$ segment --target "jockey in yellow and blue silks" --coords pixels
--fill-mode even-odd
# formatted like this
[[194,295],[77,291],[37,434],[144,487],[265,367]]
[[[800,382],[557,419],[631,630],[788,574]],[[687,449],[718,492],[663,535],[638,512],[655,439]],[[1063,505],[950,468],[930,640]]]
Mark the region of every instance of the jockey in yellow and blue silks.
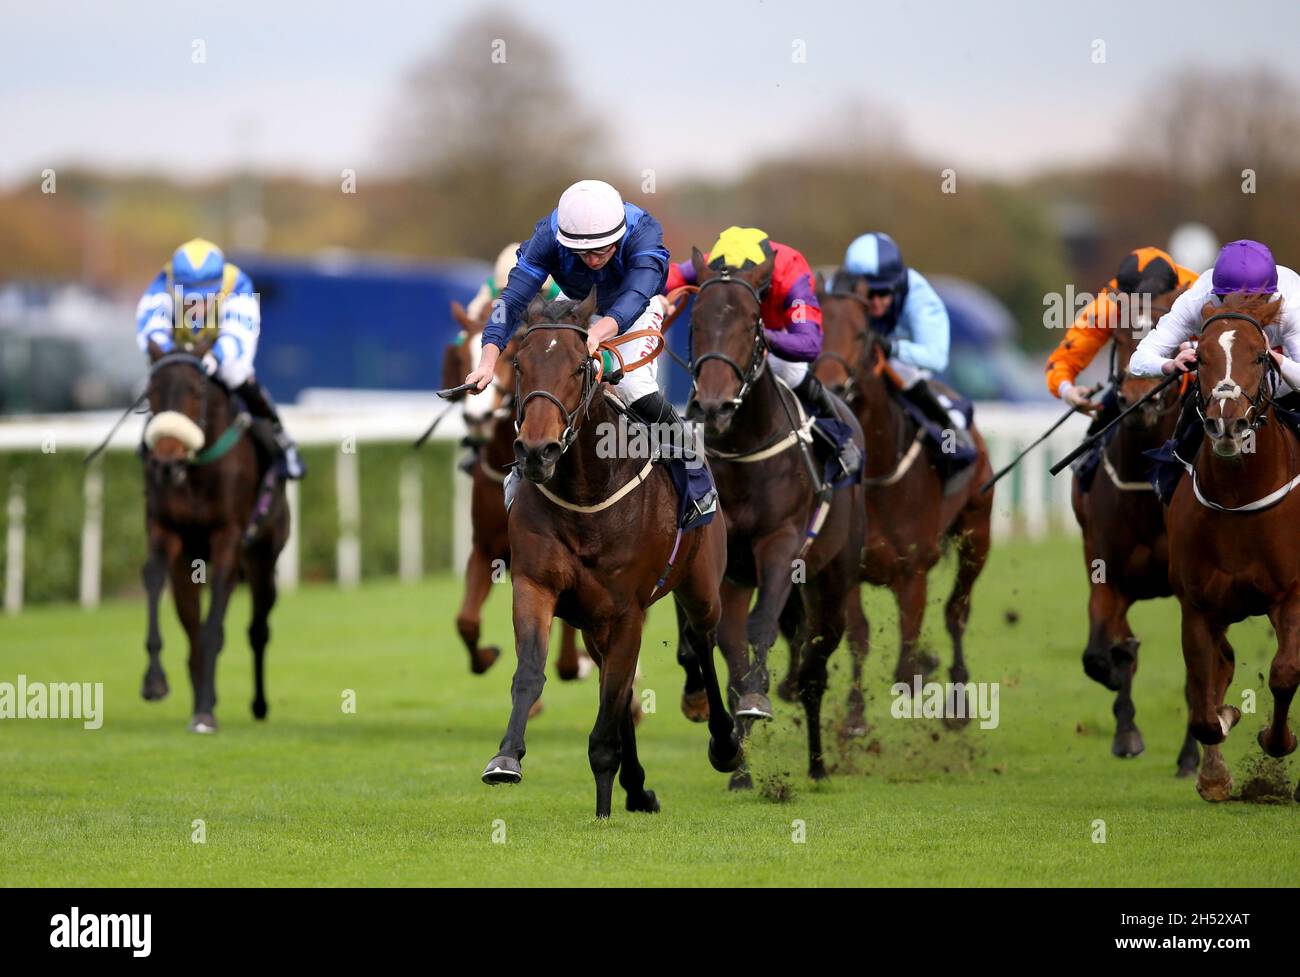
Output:
[[305,467],[292,440],[284,430],[270,395],[254,377],[254,363],[260,330],[260,301],[247,274],[226,259],[220,248],[205,239],[194,239],[180,246],[148,287],[137,306],[137,340],[141,350],[147,352],[151,343],[166,353],[175,349],[177,335],[200,333],[213,317],[219,335],[202,361],[203,369],[241,398],[252,415],[270,421],[280,470],[286,477],[296,479],[305,476]]
[[963,414],[944,403],[927,382],[932,375],[947,369],[950,341],[950,323],[946,307],[934,288],[921,274],[904,263],[900,249],[889,235],[879,232],[858,236],[847,249],[842,270],[836,276],[834,289],[849,289],[860,279],[865,280],[867,292],[866,299],[871,328],[885,339],[889,353],[889,363],[903,384],[902,394],[942,429],[954,429],[963,444],[972,443]]

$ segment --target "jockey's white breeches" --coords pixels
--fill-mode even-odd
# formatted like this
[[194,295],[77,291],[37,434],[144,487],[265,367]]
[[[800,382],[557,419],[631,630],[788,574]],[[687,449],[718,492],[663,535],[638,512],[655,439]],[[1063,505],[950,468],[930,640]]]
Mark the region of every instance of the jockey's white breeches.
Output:
[[[624,404],[631,405],[644,396],[659,392],[658,377],[659,358],[656,358],[623,376],[615,388]],[[647,336],[620,343],[617,338],[608,344],[617,349],[625,363],[631,364],[642,357],[654,353],[660,340]],[[651,299],[642,315],[631,325],[627,332],[648,329],[661,333],[664,314],[664,299],[659,295]]]

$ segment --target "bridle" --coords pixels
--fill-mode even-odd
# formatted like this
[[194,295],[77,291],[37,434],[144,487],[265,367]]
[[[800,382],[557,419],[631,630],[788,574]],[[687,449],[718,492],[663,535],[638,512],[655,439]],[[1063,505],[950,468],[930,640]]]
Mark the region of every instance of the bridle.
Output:
[[[1248,322],[1256,328],[1265,341],[1265,348],[1255,362],[1265,365],[1265,375],[1261,380],[1255,395],[1247,401],[1249,405],[1245,413],[1248,431],[1253,432],[1266,421],[1266,405],[1274,404],[1269,389],[1268,379],[1277,372],[1277,365],[1269,354],[1269,345],[1265,327],[1254,317],[1238,311],[1224,311],[1216,313],[1205,319],[1202,325],[1202,334],[1209,325],[1218,320],[1240,320]],[[1242,397],[1242,390],[1229,374],[1217,383],[1209,396],[1220,403]],[[1199,381],[1196,385],[1196,410],[1202,422],[1207,422],[1206,413],[1212,405],[1206,403]]]
[[[868,323],[852,337],[853,343],[864,343],[863,358],[857,363],[852,362],[846,357],[833,351],[824,351],[809,365],[814,374],[819,363],[826,360],[839,364],[846,372],[849,378],[841,398],[848,404],[852,404],[859,396],[858,389],[864,362],[870,348],[871,330]],[[826,293],[827,297],[849,299],[859,303],[867,314],[867,322],[871,322],[868,303],[863,297],[855,292],[844,290],[837,290]]]
[[762,323],[762,296],[759,290],[743,278],[733,278],[728,268],[719,274],[697,286],[700,293],[713,286],[724,284],[740,285],[753,299],[756,306],[752,322],[755,332],[750,362],[747,368],[742,368],[736,360],[721,352],[713,351],[707,352],[698,357],[694,357],[694,324],[692,319],[690,343],[692,355],[691,374],[692,378],[691,401],[695,401],[699,375],[704,364],[711,360],[718,360],[730,367],[740,381],[740,387],[736,396],[728,402],[734,407],[739,407],[750,390],[761,376],[766,366],[768,347]]
[[207,397],[209,385],[218,383],[207,372],[203,365],[201,358],[187,352],[173,352],[165,355],[152,364],[149,373],[151,386],[154,375],[164,368],[175,365],[184,365],[193,367],[202,377],[199,413],[197,425],[207,441],[206,423],[207,419]]
[[[593,357],[585,357],[580,368],[583,372],[583,387],[580,402],[571,412],[553,392],[542,389],[533,390],[521,398],[519,388],[519,371],[516,366],[515,389],[514,397],[517,404],[516,433],[521,428],[528,403],[535,398],[542,398],[555,404],[565,419],[566,425],[560,437],[561,453],[566,452],[577,436],[581,423],[600,384],[602,372],[601,362]],[[588,337],[588,329],[575,324],[561,323],[538,323],[528,327],[523,333],[521,343],[535,332],[569,330],[577,333],[585,343]]]

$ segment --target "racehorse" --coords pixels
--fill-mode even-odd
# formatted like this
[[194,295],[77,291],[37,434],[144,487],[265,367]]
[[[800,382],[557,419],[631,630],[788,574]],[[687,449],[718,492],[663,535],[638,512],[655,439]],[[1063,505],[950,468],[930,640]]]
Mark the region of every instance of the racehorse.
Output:
[[1295,532],[1300,516],[1300,439],[1279,414],[1272,390],[1279,379],[1265,330],[1277,318],[1282,304],[1265,296],[1233,294],[1202,309],[1203,331],[1197,349],[1196,404],[1205,432],[1188,477],[1180,479],[1167,511],[1170,581],[1182,609],[1182,645],[1187,671],[1191,732],[1205,747],[1197,790],[1208,801],[1227,800],[1233,784],[1219,747],[1240,717],[1240,710],[1224,701],[1234,670],[1234,652],[1226,637],[1228,626],[1251,616],[1268,615],[1278,642],[1267,680],[1275,702],[1271,722],[1259,732],[1258,743],[1269,756],[1284,757],[1295,750],[1297,741],[1286,720],[1300,679],[1300,557]]
[[[1137,670],[1139,642],[1129,626],[1128,611],[1135,601],[1171,596],[1163,507],[1145,474],[1151,465],[1143,452],[1160,447],[1172,434],[1178,418],[1180,400],[1177,387],[1169,387],[1119,423],[1112,438],[1101,446],[1098,464],[1086,491],[1076,470],[1072,491],[1073,510],[1082,531],[1085,567],[1090,583],[1088,640],[1083,656],[1084,670],[1091,678],[1117,693],[1113,707],[1116,723],[1111,753],[1120,758],[1137,756],[1145,750],[1142,735],[1133,718],[1132,683]],[[1113,328],[1109,379],[1121,411],[1155,387],[1158,381],[1129,376],[1126,369],[1144,328],[1151,322],[1131,321],[1132,305],[1127,320]],[[1195,737],[1188,731],[1176,762],[1178,776],[1194,775],[1200,760]],[[1168,311],[1183,287],[1156,297],[1150,310],[1158,315]]]
[[[471,547],[466,566],[464,595],[456,620],[457,630],[469,654],[471,671],[481,675],[493,665],[501,653],[497,646],[480,646],[482,610],[499,570],[510,567],[510,554],[503,489],[508,467],[514,462],[514,379],[512,361],[516,345],[513,341],[498,360],[497,373],[489,390],[461,400],[469,441],[477,447],[471,471]],[[452,315],[463,328],[455,343],[449,345],[444,356],[443,386],[454,389],[477,364],[478,338],[485,322],[471,319],[459,302],[451,302]],[[574,628],[561,622],[561,637],[556,669],[561,680],[574,680],[584,674]],[[541,711],[541,699],[534,705],[534,715]]]
[[589,741],[589,760],[596,783],[596,817],[609,817],[615,773],[627,794],[628,811],[655,812],[661,807],[653,792],[645,788],[645,774],[637,754],[631,699],[645,616],[650,605],[671,592],[703,678],[710,706],[708,759],[718,771],[732,772],[741,762],[740,745],[721,697],[712,656],[721,612],[718,594],[726,557],[726,528],[720,512],[709,522],[682,533],[677,527],[678,499],[670,473],[652,458],[631,457],[632,450],[610,452],[605,434],[618,428],[621,410],[602,379],[601,361],[587,353],[587,326],[596,307],[595,291],[584,300],[533,301],[516,352],[517,463],[522,474],[508,517],[517,665],[512,685],[512,710],[500,748],[482,775],[486,784],[519,783],[528,711],[542,690],[550,624],[556,615],[581,630],[587,650],[600,668],[600,707]]
[[[729,697],[743,738],[755,719],[772,719],[767,657],[780,629],[791,645],[791,659],[801,658],[796,685],[808,719],[809,775],[818,780],[827,777],[821,742],[820,709],[827,679],[826,662],[844,634],[846,603],[854,592],[864,536],[862,492],[857,482],[824,495],[820,475],[815,483],[802,442],[811,437],[796,395],[767,367],[768,351],[761,314],[761,297],[770,280],[772,261],[739,272],[712,270],[696,248],[691,255],[698,285],[691,321],[692,393],[687,413],[703,421],[705,444],[727,520],[727,572],[721,588],[722,614],[719,641],[729,666]],[[863,435],[846,406],[841,416],[861,449]],[[733,790],[753,786],[749,771],[739,769],[730,782]],[[688,689],[694,683],[688,666]]]
[[[247,630],[254,657],[255,696],[251,706],[254,717],[263,720],[268,712],[264,682],[264,658],[270,634],[268,620],[276,599],[275,562],[289,534],[289,513],[282,482],[270,469],[270,457],[245,436],[249,425],[248,415],[238,412],[229,390],[206,374],[201,361],[216,335],[203,335],[198,341],[167,354],[152,342],[148,350],[152,362],[147,396],[152,417],[145,430],[145,483],[148,554],[142,573],[148,600],[147,668],[141,693],[146,700],[161,700],[170,691],[160,659],[162,644],[158,621],[160,595],[169,576],[175,604],[190,645],[189,668],[195,703],[189,730],[200,733],[216,732],[216,661],[224,643],[224,622],[230,598],[241,578],[250,584],[253,618]],[[205,580],[211,590],[207,619],[201,619],[200,590]]]
[[[923,449],[923,432],[893,395],[898,386],[889,369],[886,341],[869,326],[865,283],[859,282],[852,291],[819,291],[824,327],[823,352],[814,365],[817,378],[847,401],[860,422],[866,438],[867,467],[863,482],[867,531],[860,580],[892,590],[898,605],[901,642],[894,682],[912,685],[916,675],[924,682],[939,662],[918,648],[927,599],[927,573],[938,561],[945,543],[956,552],[957,575],[945,608],[945,621],[953,647],[950,681],[965,684],[969,679],[962,643],[970,612],[972,589],[984,566],[989,551],[992,492],[981,493],[978,488],[992,473],[981,433],[972,425],[970,431],[979,457],[946,485]],[[858,736],[867,730],[861,673],[870,648],[870,629],[858,597],[848,603],[848,636],[853,655],[852,681],[843,732]],[[962,722],[961,717],[948,716],[949,724]]]

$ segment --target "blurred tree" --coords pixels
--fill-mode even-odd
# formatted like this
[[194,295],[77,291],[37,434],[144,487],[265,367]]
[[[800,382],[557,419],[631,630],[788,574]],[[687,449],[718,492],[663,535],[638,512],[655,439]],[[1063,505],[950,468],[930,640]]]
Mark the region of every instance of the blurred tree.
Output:
[[410,71],[392,144],[399,166],[433,192],[414,215],[425,224],[425,247],[436,253],[467,253],[486,259],[494,258],[504,242],[528,236],[535,220],[552,208],[566,185],[585,176],[598,177],[602,153],[597,149],[601,131],[575,99],[564,78],[555,46],[504,12],[485,12],[465,22],[443,41],[439,49]]

